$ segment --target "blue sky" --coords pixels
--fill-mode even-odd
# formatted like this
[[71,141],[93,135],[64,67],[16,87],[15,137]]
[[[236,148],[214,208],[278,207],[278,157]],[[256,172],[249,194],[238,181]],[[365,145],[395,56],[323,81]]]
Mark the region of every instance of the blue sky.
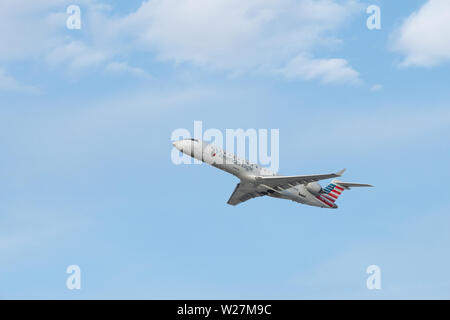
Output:
[[[446,0],[382,1],[293,0],[275,1],[200,0],[195,2],[174,0],[120,1],[7,0],[0,3],[0,28],[0,57],[0,298],[86,299],[97,298],[229,298],[338,299],[449,298],[450,199],[448,195],[450,114],[449,101],[450,24],[445,14],[450,8]],[[372,183],[376,188],[344,192],[337,211],[315,208],[270,198],[257,198],[234,208],[225,204],[237,183],[236,178],[206,165],[175,166],[171,161],[171,133],[178,128],[193,130],[194,120],[202,120],[204,128],[280,129],[280,173],[289,175],[331,172],[346,167],[345,181]],[[382,268],[382,290],[366,289],[366,268],[374,263]],[[367,30],[365,9],[372,3],[381,7],[381,30]],[[81,290],[66,289],[66,267],[75,264],[81,266]],[[80,30],[66,29],[67,7],[71,4],[80,5],[82,26]]]

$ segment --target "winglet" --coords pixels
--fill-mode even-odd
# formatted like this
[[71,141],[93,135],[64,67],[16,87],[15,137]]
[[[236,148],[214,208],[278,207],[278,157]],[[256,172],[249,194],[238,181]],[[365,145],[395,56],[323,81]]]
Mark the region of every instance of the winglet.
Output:
[[341,176],[346,170],[346,168],[345,168],[341,170],[336,173],[337,176]]

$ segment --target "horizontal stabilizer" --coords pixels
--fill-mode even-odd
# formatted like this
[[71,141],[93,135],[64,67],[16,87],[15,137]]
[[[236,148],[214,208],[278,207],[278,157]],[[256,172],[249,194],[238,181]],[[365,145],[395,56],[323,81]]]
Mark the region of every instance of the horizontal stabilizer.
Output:
[[341,186],[346,189],[350,189],[352,187],[373,187],[373,185],[367,184],[354,183],[348,182],[344,182],[336,180],[333,180],[332,183],[337,184],[335,185]]

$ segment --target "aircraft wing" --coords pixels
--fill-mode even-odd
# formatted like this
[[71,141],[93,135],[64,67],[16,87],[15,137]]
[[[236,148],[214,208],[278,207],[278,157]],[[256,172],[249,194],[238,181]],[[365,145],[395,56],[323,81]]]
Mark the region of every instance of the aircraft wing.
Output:
[[336,173],[324,174],[313,175],[291,176],[268,176],[256,177],[256,182],[269,186],[276,190],[281,191],[295,186],[301,184],[305,184],[322,180],[327,179],[338,177],[342,175],[346,171],[344,169]]
[[244,183],[239,183],[232,194],[227,203],[231,205],[236,205],[246,201],[253,198],[263,196],[264,194],[256,191],[255,188],[248,184]]

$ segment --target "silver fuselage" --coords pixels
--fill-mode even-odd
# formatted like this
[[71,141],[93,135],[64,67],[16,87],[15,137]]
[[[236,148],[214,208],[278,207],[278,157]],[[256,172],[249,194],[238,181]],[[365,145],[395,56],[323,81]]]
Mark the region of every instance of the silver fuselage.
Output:
[[199,141],[195,139],[185,139],[172,143],[178,150],[194,158],[231,174],[239,178],[241,182],[250,184],[254,187],[256,191],[264,193],[272,197],[291,200],[300,203],[320,207],[326,207],[316,197],[315,195],[308,191],[305,185],[299,185],[281,191],[275,190],[266,185],[256,182],[255,177],[262,176],[279,176],[277,173],[269,169],[240,158],[233,154],[227,153],[222,149],[203,141]]

